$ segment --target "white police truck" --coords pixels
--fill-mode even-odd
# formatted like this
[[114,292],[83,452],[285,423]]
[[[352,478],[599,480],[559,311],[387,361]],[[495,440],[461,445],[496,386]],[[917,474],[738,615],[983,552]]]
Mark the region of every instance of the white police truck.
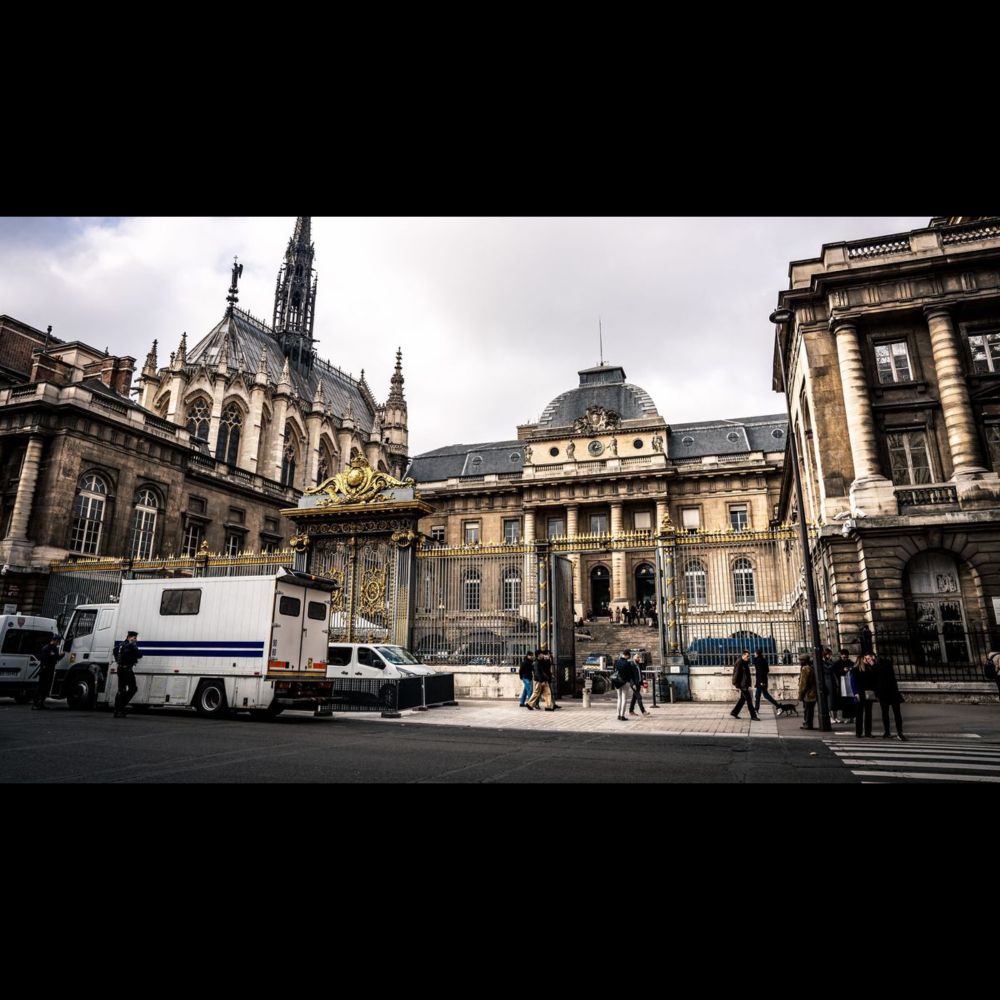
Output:
[[116,652],[129,631],[137,631],[141,658],[134,669],[137,689],[132,706],[190,706],[205,717],[220,717],[232,711],[248,711],[260,717],[275,716],[286,708],[323,710],[331,704],[332,682],[327,679],[328,633],[331,597],[336,582],[282,568],[278,573],[258,576],[123,580],[117,604],[83,604],[74,610],[63,639],[63,656],[56,668],[52,697],[64,697],[72,708],[87,708],[114,702],[118,687]]
[[15,614],[0,615],[0,696],[13,697],[18,704],[26,704],[33,696],[37,687],[40,665],[39,654],[52,636],[58,634],[57,622],[53,619]]

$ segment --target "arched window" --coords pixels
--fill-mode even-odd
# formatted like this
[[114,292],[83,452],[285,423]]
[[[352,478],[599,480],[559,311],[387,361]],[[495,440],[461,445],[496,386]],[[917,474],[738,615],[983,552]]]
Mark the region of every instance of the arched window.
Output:
[[207,402],[202,398],[198,398],[188,409],[187,429],[194,438],[201,441],[207,441],[209,436],[210,411]]
[[738,558],[733,564],[733,582],[735,599],[736,603],[752,603],[756,600],[755,589],[754,569],[750,560],[746,558]]
[[297,455],[297,451],[294,436],[290,429],[285,432],[282,466],[281,481],[282,485],[289,486],[294,486]]
[[707,573],[704,563],[694,558],[687,563],[684,574],[685,594],[689,605],[707,605]]
[[521,602],[521,572],[517,566],[510,566],[504,569],[503,578],[502,609],[506,611],[515,611],[519,609]]
[[243,418],[242,411],[235,403],[230,403],[223,411],[220,421],[219,433],[216,452],[216,459],[235,466],[237,463]]
[[475,570],[468,570],[465,574],[463,584],[464,610],[469,611],[478,611],[481,607],[480,593],[481,583],[481,578],[479,572]]
[[71,551],[87,555],[99,555],[103,523],[106,507],[108,488],[106,481],[99,475],[90,473],[81,480],[74,505],[70,547]]
[[153,554],[157,516],[160,505],[156,492],[149,488],[141,488],[136,495],[132,525],[130,554],[133,559],[150,559]]

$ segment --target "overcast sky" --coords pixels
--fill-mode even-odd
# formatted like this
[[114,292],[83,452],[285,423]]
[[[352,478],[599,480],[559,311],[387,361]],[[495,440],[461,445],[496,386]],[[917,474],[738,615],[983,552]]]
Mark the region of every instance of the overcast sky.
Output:
[[[577,371],[599,362],[598,318],[603,322],[605,362],[623,365],[629,381],[648,390],[667,423],[781,413],[784,401],[770,389],[773,328],[767,320],[793,260],[818,256],[823,243],[887,235],[928,225],[929,215],[917,218],[313,218],[319,286],[315,330],[319,355],[358,377],[362,367],[378,401],[387,397],[397,346],[403,350],[411,455],[454,443],[513,439],[517,424],[536,419],[552,397],[578,384]],[[65,340],[80,340],[143,361],[154,337],[164,366],[185,330],[192,346],[223,317],[234,254],[244,265],[239,306],[270,323],[276,274],[295,223],[294,218],[7,218],[0,220],[0,311]]]

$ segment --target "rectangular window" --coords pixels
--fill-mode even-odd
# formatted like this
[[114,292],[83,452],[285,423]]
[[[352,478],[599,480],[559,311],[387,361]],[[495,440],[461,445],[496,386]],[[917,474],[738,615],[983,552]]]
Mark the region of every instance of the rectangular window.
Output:
[[295,617],[299,617],[301,613],[301,602],[299,599],[287,596],[281,596],[279,602],[279,614],[284,616]]
[[445,541],[445,525],[436,525],[431,528],[430,535],[432,539],[437,542],[444,543]]
[[589,530],[591,534],[608,534],[608,515],[603,513],[591,514],[589,518],[590,525]]
[[348,666],[352,662],[353,654],[353,648],[349,646],[329,646],[327,663],[331,666]]
[[204,538],[204,534],[203,525],[196,523],[189,523],[185,531],[182,548],[182,554],[191,557],[196,556]]
[[521,537],[521,527],[519,519],[505,519],[503,522],[503,530],[504,542],[508,544],[515,544],[519,542]]
[[990,457],[994,471],[1000,471],[1000,424],[990,424],[986,426],[986,435],[989,452]]
[[887,343],[877,344],[875,348],[876,365],[880,384],[912,381],[910,361],[906,341],[895,341]]
[[191,496],[188,500],[188,512],[202,514],[206,512],[206,501],[202,498]]
[[748,530],[749,524],[748,508],[746,504],[730,505],[729,510],[731,528],[735,531],[741,531]]
[[200,612],[201,589],[172,589],[163,591],[161,595],[160,616],[196,615]]
[[1000,372],[1000,332],[990,332],[969,337],[974,372],[978,374],[994,372]]
[[473,545],[480,543],[480,528],[481,526],[479,521],[467,521],[463,523],[463,536],[465,545]]
[[269,533],[275,534],[278,533],[278,524],[277,519],[266,517],[264,519],[264,530]]
[[701,519],[700,516],[700,508],[696,507],[685,507],[681,509],[681,523],[684,530],[690,533],[697,532],[700,528]]
[[897,485],[923,485],[933,482],[926,434],[923,430],[888,434],[887,438],[893,483]]
[[241,509],[230,507],[229,510],[229,519],[231,523],[238,524],[245,524],[245,511]]
[[97,611],[82,611],[76,613],[66,633],[66,638],[74,638],[79,636],[88,635],[93,632],[97,615]]
[[225,553],[228,556],[237,556],[243,549],[243,537],[242,533],[236,532],[226,532]]
[[633,513],[633,526],[635,531],[648,531],[652,529],[652,514],[648,511],[638,511]]
[[503,580],[503,611],[518,611],[521,601],[521,575],[518,567],[509,567],[504,571]]
[[549,518],[547,521],[547,538],[551,539],[557,537],[561,537],[565,536],[565,523],[563,518]]
[[272,539],[261,536],[260,545],[260,553],[273,553],[277,551],[277,543]]
[[105,504],[104,500],[80,493],[77,497],[74,508],[74,518],[70,546],[71,551],[88,555],[98,555]]
[[17,654],[38,656],[42,649],[49,641],[51,633],[47,631],[10,628],[4,636],[0,653],[13,655]]
[[132,558],[138,560],[148,559],[152,557],[156,523],[156,510],[137,508],[135,512],[133,524],[131,554]]
[[312,620],[316,620],[321,621],[325,620],[327,613],[327,605],[321,602],[313,601],[309,601],[307,607],[307,617]]

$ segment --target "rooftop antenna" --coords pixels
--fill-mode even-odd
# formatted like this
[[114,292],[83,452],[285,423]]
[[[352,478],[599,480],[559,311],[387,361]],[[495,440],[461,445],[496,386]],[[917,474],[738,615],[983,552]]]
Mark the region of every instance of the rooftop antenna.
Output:
[[603,353],[603,335],[601,318],[599,316],[599,330],[600,352],[600,366],[604,366]]

